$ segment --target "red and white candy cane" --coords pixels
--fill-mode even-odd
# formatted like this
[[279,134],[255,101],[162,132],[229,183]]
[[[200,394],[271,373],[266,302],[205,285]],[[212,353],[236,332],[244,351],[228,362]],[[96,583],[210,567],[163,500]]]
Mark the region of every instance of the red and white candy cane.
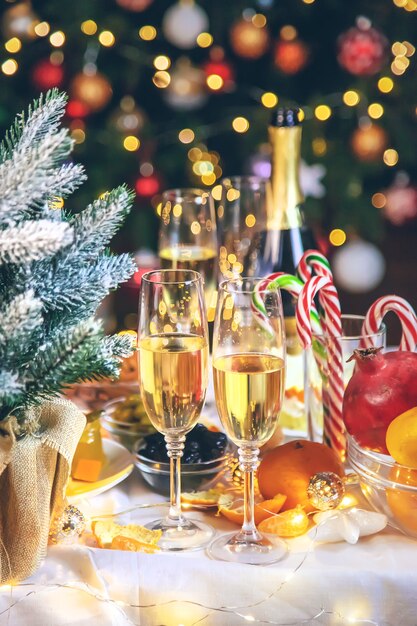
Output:
[[333,282],[333,276],[328,259],[321,253],[318,250],[310,249],[305,251],[299,262],[297,269],[297,273],[301,280],[305,283],[312,277],[313,271],[318,276],[324,276]]
[[341,338],[342,334],[341,313],[340,304],[337,291],[333,283],[328,277],[316,276],[309,279],[304,286],[297,303],[296,316],[297,330],[301,344],[305,349],[312,345],[312,329],[310,321],[310,313],[316,294],[320,293],[324,311],[327,343],[328,365],[328,394],[323,394],[323,401],[329,404],[324,408],[324,439],[336,452],[343,461],[345,457],[345,431],[342,414],[343,397],[344,393],[342,352]]
[[383,319],[388,312],[395,312],[401,322],[402,330],[402,335],[399,349],[403,351],[415,351],[417,344],[417,317],[413,308],[408,301],[398,296],[392,295],[388,295],[379,298],[372,304],[367,313],[362,328],[361,348],[373,347],[372,337],[368,336],[377,333],[381,327]]

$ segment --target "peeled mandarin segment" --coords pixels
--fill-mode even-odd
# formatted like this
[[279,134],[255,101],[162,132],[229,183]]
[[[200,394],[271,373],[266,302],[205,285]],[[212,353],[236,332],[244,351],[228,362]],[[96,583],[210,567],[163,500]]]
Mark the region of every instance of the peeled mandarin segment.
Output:
[[[274,498],[260,502],[255,505],[254,516],[256,526],[264,520],[268,518],[272,515],[278,513],[281,509],[286,500],[286,496],[282,494],[277,494]],[[244,521],[244,511],[242,506],[233,509],[220,506],[218,511],[228,519],[228,520],[241,526]]]
[[307,531],[309,523],[308,517],[305,512],[301,507],[297,507],[294,509],[290,509],[279,514],[266,519],[259,524],[259,531],[266,533],[275,534],[282,537],[293,537],[301,535]]
[[181,502],[185,504],[198,505],[217,505],[220,497],[223,493],[220,489],[209,489],[211,490],[192,492],[188,493],[184,491],[181,495]]
[[117,535],[113,539],[111,545],[111,549],[132,551],[136,552],[155,553],[161,549],[157,546],[152,544],[148,544],[131,537],[126,537],[122,535]]
[[386,435],[386,445],[389,452],[396,462],[402,465],[412,468],[417,469],[417,407],[414,407],[395,418],[388,427]]

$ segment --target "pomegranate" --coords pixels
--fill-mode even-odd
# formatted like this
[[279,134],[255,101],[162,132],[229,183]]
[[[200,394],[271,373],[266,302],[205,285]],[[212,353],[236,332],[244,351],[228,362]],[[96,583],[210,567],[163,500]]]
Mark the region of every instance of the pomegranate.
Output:
[[388,454],[385,441],[387,429],[392,420],[404,412],[417,405],[417,353],[402,351],[389,352],[385,354],[380,353],[381,348],[371,348],[364,350],[355,350],[349,361],[354,359],[356,363],[355,371],[345,390],[343,405],[343,416],[347,431],[352,435],[361,446]]

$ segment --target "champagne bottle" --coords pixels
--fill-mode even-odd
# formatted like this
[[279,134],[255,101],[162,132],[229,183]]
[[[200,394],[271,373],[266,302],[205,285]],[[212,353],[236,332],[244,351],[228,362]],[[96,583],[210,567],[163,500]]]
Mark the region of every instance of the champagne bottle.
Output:
[[[269,129],[269,136],[272,147],[272,162],[270,183],[268,189],[267,226],[262,247],[261,271],[263,275],[281,271],[294,274],[303,252],[307,249],[316,247],[311,229],[306,224],[302,210],[303,196],[300,186],[299,175],[302,130],[298,108],[279,108],[274,112]],[[295,314],[295,302],[287,292],[282,293],[287,341],[287,366],[285,399],[280,422],[287,434],[299,436],[307,434],[307,421],[303,398],[304,380],[304,366],[302,349],[296,333]]]

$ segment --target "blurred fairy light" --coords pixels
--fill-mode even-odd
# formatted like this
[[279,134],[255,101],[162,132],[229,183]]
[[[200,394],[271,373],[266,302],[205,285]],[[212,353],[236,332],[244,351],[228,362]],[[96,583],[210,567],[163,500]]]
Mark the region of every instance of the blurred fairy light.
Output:
[[53,51],[52,51],[49,58],[51,63],[54,65],[60,65],[63,63],[64,59],[64,55],[62,51],[63,50],[55,50]]
[[328,120],[331,116],[332,112],[330,107],[327,105],[322,104],[324,105],[319,105],[315,108],[314,113],[316,117],[319,121],[324,121]]
[[197,45],[202,48],[207,48],[211,46],[213,42],[213,37],[210,33],[204,32],[202,32],[197,36],[196,41]]
[[224,85],[224,81],[223,79],[220,75],[216,74],[209,74],[211,75],[207,76],[206,81],[207,85],[211,90],[216,91],[220,90],[223,86]]
[[232,122],[232,126],[235,131],[236,132],[240,133],[244,133],[248,131],[250,125],[248,120],[244,117],[243,116],[239,116],[234,118]]
[[325,139],[321,137],[317,137],[313,139],[312,144],[312,148],[315,155],[320,157],[325,155],[327,152],[327,143]]
[[44,37],[48,35],[50,31],[50,26],[48,22],[44,21],[40,22],[34,26],[34,31],[36,35],[40,37]]
[[94,35],[97,32],[98,28],[97,23],[93,20],[89,19],[82,22],[81,27],[81,31],[85,34],[90,36]]
[[368,107],[368,115],[373,119],[378,119],[382,117],[384,112],[384,109],[382,105],[378,103],[371,103]]
[[18,52],[21,50],[22,44],[19,38],[15,37],[14,37],[10,39],[4,44],[6,51],[13,54]]
[[154,67],[158,70],[167,70],[171,65],[171,61],[169,57],[164,55],[159,55],[154,58],[153,63]]
[[301,0],[306,4],[313,4],[315,0]]
[[60,47],[64,45],[65,41],[65,35],[63,31],[56,31],[50,35],[49,39],[52,46],[56,47]]
[[129,135],[124,138],[123,142],[123,146],[126,150],[131,152],[136,151],[139,149],[140,145],[140,141],[136,136],[132,135]]
[[157,31],[155,27],[150,25],[145,25],[139,29],[139,36],[142,40],[146,41],[150,41],[155,39],[157,35]]
[[360,102],[360,98],[359,93],[353,90],[347,90],[343,95],[343,102],[348,106],[355,106]]
[[248,214],[245,219],[245,223],[248,228],[252,228],[256,223],[256,217],[252,214]]
[[80,144],[84,142],[86,137],[85,131],[81,128],[75,128],[75,129],[71,131],[71,136],[74,140],[76,144]]
[[298,33],[297,30],[294,26],[290,25],[284,25],[280,30],[280,36],[283,40],[287,41],[291,41],[297,38]]
[[98,37],[100,44],[104,46],[105,47],[112,47],[115,43],[115,38],[114,34],[110,31],[109,30],[105,30],[100,33]]
[[157,88],[161,88],[162,89],[166,88],[170,84],[171,78],[170,74],[166,71],[157,71],[152,78],[153,82]]
[[196,161],[200,159],[202,155],[203,154],[201,149],[197,147],[192,147],[188,152],[188,157],[190,161]]
[[383,193],[379,192],[373,194],[371,201],[374,207],[379,209],[383,208],[386,204],[386,197]]
[[262,28],[266,26],[267,22],[266,16],[260,13],[259,13],[252,16],[251,20],[253,24],[253,25],[259,28]]
[[2,63],[1,68],[3,73],[8,76],[14,75],[18,68],[18,63],[13,59],[8,59]]
[[394,81],[389,77],[384,76],[386,77],[381,77],[378,81],[378,89],[383,93],[387,93],[391,92],[394,86]]
[[329,239],[330,243],[334,246],[342,246],[346,241],[346,233],[342,229],[336,228],[331,231],[329,235]]
[[394,56],[405,56],[407,51],[407,49],[405,45],[401,42],[397,41],[392,45],[391,49]]
[[384,151],[383,156],[383,160],[386,165],[390,167],[394,166],[398,163],[399,157],[398,153],[395,149],[389,148]]
[[194,139],[195,138],[195,134],[193,130],[188,128],[184,128],[186,129],[183,129],[179,132],[178,137],[181,143],[187,144],[191,143]]
[[278,97],[275,93],[271,92],[266,92],[262,94],[261,99],[262,104],[267,108],[274,108],[278,103]]

